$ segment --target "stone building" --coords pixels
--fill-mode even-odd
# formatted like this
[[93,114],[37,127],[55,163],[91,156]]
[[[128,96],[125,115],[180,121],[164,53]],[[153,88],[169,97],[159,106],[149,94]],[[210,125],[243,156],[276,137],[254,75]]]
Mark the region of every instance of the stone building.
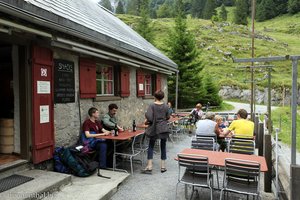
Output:
[[80,132],[81,123],[86,119],[88,109],[92,106],[98,107],[102,115],[107,112],[109,103],[115,103],[119,106],[118,117],[122,126],[129,127],[134,119],[139,123],[143,121],[146,108],[153,100],[153,94],[155,90],[162,89],[167,95],[167,76],[177,72],[177,65],[115,16],[92,1],[84,0],[45,1],[41,0],[0,0],[0,89],[1,93],[0,104],[0,163],[4,153],[9,154],[14,153],[16,159],[23,159],[37,164],[52,158],[52,153],[55,146],[69,145],[75,143]]

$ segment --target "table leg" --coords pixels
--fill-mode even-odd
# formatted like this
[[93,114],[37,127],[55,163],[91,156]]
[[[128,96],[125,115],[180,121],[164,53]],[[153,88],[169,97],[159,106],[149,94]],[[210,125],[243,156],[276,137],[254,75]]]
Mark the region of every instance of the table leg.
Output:
[[116,154],[115,156],[116,148],[116,140],[113,141],[113,147],[114,145],[113,150],[113,171],[115,171],[116,167]]

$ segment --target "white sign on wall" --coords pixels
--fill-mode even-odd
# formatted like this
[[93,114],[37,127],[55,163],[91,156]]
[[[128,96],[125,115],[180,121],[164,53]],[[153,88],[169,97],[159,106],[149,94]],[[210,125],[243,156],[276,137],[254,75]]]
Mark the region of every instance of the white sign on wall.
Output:
[[144,84],[139,84],[139,90],[142,91],[144,90]]
[[49,118],[49,105],[41,105],[40,108],[40,121],[41,125],[43,123],[48,123],[50,121]]
[[51,88],[50,84],[50,81],[37,81],[37,93],[40,94],[50,94],[50,86]]

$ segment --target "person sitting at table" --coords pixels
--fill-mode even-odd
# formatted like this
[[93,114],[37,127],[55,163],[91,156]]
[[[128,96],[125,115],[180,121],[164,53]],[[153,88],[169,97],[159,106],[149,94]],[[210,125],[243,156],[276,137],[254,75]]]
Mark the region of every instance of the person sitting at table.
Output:
[[82,140],[83,145],[89,149],[90,150],[96,150],[98,154],[99,168],[107,168],[106,161],[107,145],[105,140],[101,139],[98,139],[95,137],[100,136],[109,135],[110,133],[109,131],[105,130],[102,126],[101,122],[97,119],[99,119],[99,112],[97,108],[93,107],[91,107],[88,111],[89,118],[85,120],[82,126],[83,135]]
[[196,135],[199,136],[215,136],[220,134],[220,131],[218,125],[214,120],[215,116],[214,113],[210,112],[207,112],[204,120],[199,120],[196,124]]
[[102,119],[103,127],[107,130],[112,130],[115,128],[116,124],[119,130],[120,131],[124,131],[124,129],[117,124],[117,120],[116,116],[118,108],[118,106],[116,104],[112,103],[113,104],[109,104],[108,109],[109,109],[108,113],[104,115]]
[[248,114],[246,110],[244,109],[240,109],[237,113],[237,119],[232,122],[228,128],[224,133],[225,136],[233,132],[234,132],[234,135],[241,136],[252,137],[254,133],[254,123],[251,121],[247,119]]
[[170,102],[167,103],[168,107],[168,113],[171,117],[172,114],[176,114],[175,113],[172,107],[172,103]]
[[226,127],[227,126],[223,123],[223,119],[220,115],[216,115],[215,118],[216,123],[217,123],[220,134],[220,135],[217,136],[217,141],[220,147],[220,150],[225,151],[225,150],[227,146],[227,144],[224,137],[220,137],[224,131],[224,130]]
[[[118,107],[116,104],[112,103],[113,104],[109,104],[108,109],[108,113],[105,114],[102,119],[102,123],[104,128],[109,131],[114,130],[115,126],[117,126],[118,130],[122,132],[124,129],[118,125],[118,121],[116,117],[117,111],[118,111]],[[108,166],[111,167],[112,167],[113,163],[113,144],[112,140],[110,140],[106,142],[108,147],[107,156]],[[119,152],[123,152],[128,147],[129,143],[123,143],[122,145],[118,145],[117,150]]]
[[220,129],[221,133],[225,127],[226,129],[226,125],[223,123],[223,119],[220,115],[216,115],[215,118],[215,120],[218,125],[218,128]]

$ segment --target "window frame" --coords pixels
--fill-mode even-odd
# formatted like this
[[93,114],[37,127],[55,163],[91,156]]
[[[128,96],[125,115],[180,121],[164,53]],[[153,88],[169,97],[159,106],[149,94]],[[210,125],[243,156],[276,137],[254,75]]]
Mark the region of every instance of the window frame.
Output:
[[[97,62],[96,65],[96,96],[98,97],[115,96],[116,96],[116,90],[115,86],[116,82],[115,71],[116,71],[115,66],[107,64]],[[100,71],[103,67],[111,68],[111,75],[112,79],[111,80],[102,78],[97,78],[98,72],[99,67],[100,67]],[[112,83],[111,87],[112,93],[110,94],[103,94],[103,93],[105,90],[105,83],[108,83],[106,82],[110,82]],[[98,82],[100,82],[101,80],[101,90],[102,94],[98,93]]]

